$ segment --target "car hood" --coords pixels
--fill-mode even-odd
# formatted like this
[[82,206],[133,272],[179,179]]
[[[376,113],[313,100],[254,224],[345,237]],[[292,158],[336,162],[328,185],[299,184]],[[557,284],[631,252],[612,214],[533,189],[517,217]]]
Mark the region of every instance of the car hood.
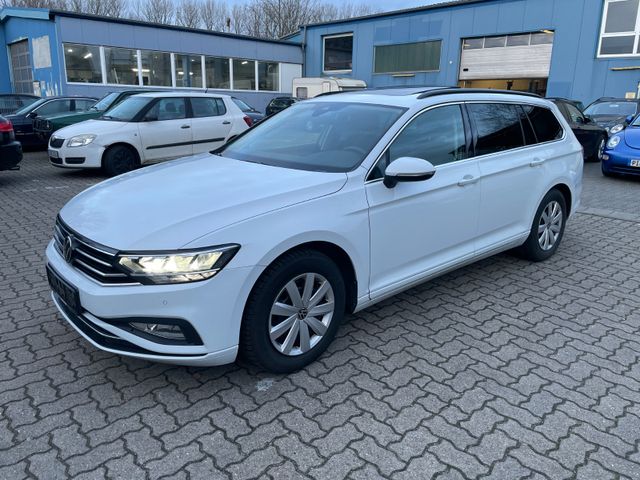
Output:
[[618,124],[624,124],[626,120],[627,116],[609,115],[589,115],[599,126],[604,127],[612,127]]
[[103,120],[86,120],[63,128],[56,131],[54,135],[59,138],[67,139],[77,135],[90,134],[94,134],[98,135],[98,142],[101,135],[108,134],[130,125],[130,122],[111,121]]
[[347,174],[314,172],[275,167],[241,161],[208,154],[200,155],[148,167],[102,182],[79,194],[66,204],[60,213],[62,220],[76,232],[100,244],[120,250],[152,250],[177,249],[205,235],[230,225],[262,214],[333,193],[341,189],[347,181]]
[[624,142],[630,147],[636,149],[640,149],[640,127],[627,127],[624,131]]
[[102,111],[88,110],[83,112],[73,113],[60,114],[41,118],[48,120],[52,122],[62,122],[75,121],[79,122],[85,120],[95,118],[103,113]]
[[11,114],[9,115],[4,115],[4,118],[10,121],[14,126],[19,125],[25,125],[30,124],[32,123],[32,119],[26,117],[26,115],[19,115]]

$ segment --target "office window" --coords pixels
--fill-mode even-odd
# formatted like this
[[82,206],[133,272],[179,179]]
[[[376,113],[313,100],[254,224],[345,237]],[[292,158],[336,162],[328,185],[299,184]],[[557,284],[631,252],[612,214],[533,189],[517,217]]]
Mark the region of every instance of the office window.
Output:
[[169,53],[150,51],[141,51],[143,85],[154,86],[159,86],[172,87],[171,58]]
[[348,71],[352,70],[353,42],[353,34],[346,34],[323,37],[323,47],[324,51],[323,64],[323,69],[325,72],[338,71]]
[[73,44],[63,44],[67,78],[67,82],[90,83],[103,83],[102,76],[100,53],[100,48],[96,46]]
[[107,83],[113,84],[130,85],[139,85],[138,76],[137,50],[121,48],[105,47],[104,49],[107,79]]
[[202,88],[203,86],[202,69],[201,56],[175,54],[176,87],[189,87]]
[[375,53],[375,58],[374,73],[395,73],[425,71],[434,71],[439,70],[440,65],[441,45],[441,41],[429,41],[425,42],[380,46],[374,47]]
[[205,67],[207,88],[228,89],[230,88],[230,66],[228,58],[214,57],[205,57]]
[[256,81],[255,76],[255,61],[239,59],[233,59],[233,88],[237,90],[255,90]]
[[469,103],[468,109],[476,127],[478,137],[475,150],[475,154],[479,156],[508,150],[524,146],[524,141],[522,129],[520,123],[520,114],[515,105],[506,104],[476,103]]
[[274,91],[279,91],[279,64],[274,62],[258,62],[258,80],[259,90]]
[[638,42],[638,32],[636,32],[636,26],[640,9],[640,0],[605,0],[600,42],[599,56],[631,56],[638,55],[640,51],[640,46]]

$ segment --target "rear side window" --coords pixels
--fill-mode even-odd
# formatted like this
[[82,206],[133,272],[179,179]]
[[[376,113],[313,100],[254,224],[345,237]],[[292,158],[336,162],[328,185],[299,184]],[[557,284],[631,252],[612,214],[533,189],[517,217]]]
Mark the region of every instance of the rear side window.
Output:
[[217,98],[197,97],[190,98],[193,112],[193,117],[196,118],[210,117],[223,115],[226,111],[223,101]]
[[562,127],[555,116],[552,111],[546,108],[527,105],[523,107],[529,118],[536,134],[539,143],[541,143],[562,139],[563,131]]
[[485,155],[508,150],[524,146],[523,132],[520,123],[520,113],[516,105],[508,104],[478,103],[469,103],[468,110],[475,124],[477,135],[477,139],[475,151],[476,156]]

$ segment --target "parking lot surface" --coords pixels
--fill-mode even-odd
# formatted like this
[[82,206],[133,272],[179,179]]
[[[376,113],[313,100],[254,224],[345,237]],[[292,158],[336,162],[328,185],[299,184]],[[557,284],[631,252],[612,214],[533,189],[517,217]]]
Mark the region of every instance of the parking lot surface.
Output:
[[93,348],[59,317],[50,300],[43,260],[57,211],[74,194],[103,179],[98,174],[57,170],[48,165],[45,153],[29,153],[20,172],[0,172],[0,478],[136,478],[279,479],[578,478],[583,479],[640,478],[640,219],[638,207],[639,181],[602,178],[597,165],[587,164],[583,208],[570,222],[558,254],[550,261],[535,265],[503,253],[416,288],[346,319],[329,351],[304,371],[282,377],[235,366],[201,369],[161,365],[122,358]]

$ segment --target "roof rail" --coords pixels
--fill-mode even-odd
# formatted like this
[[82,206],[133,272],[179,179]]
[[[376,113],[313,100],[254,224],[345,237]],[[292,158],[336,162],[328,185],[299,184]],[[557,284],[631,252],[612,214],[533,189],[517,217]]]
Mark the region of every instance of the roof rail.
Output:
[[482,93],[505,94],[519,95],[537,98],[543,98],[539,95],[534,93],[508,90],[489,89],[471,88],[449,87],[444,87],[442,88],[429,90],[422,93],[418,96],[418,99],[422,99],[440,95],[457,94]]

